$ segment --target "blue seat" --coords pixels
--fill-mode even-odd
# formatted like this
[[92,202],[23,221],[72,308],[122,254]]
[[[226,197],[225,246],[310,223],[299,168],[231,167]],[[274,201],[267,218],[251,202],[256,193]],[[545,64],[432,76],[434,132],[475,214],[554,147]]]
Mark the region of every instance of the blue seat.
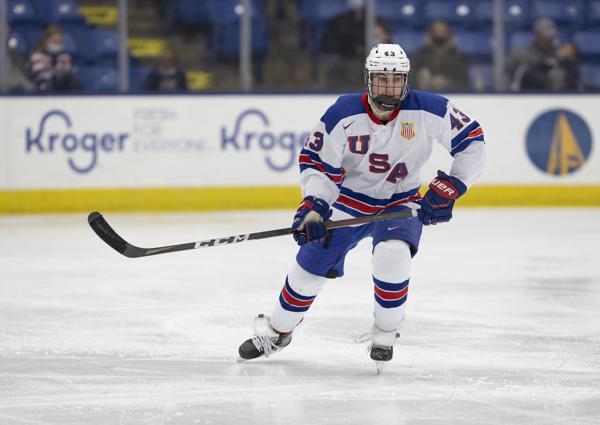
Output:
[[545,17],[553,19],[558,25],[574,28],[578,28],[583,25],[585,13],[583,0],[571,0],[567,1],[561,0],[534,0],[531,5],[531,17],[534,21],[539,18]]
[[40,40],[42,36],[43,32],[43,26],[38,23],[20,23],[18,24],[11,25],[11,32],[20,34],[26,41],[28,49],[28,55],[36,47]]
[[[238,13],[241,6],[239,0],[211,0],[207,2],[207,5],[209,18],[211,23],[215,25],[226,25],[239,23],[240,17]],[[265,15],[265,9],[264,0],[255,0],[251,2],[252,6],[252,19],[264,19]]]
[[473,91],[479,92],[492,91],[494,87],[493,86],[493,66],[489,63],[474,63],[469,66],[469,72],[470,86]]
[[79,70],[79,76],[84,92],[100,93],[115,92],[118,90],[118,74],[116,68],[112,67],[81,67]]
[[75,57],[79,56],[79,52],[77,44],[73,35],[67,32],[64,32],[64,48],[65,52],[70,54],[74,57]]
[[314,18],[314,11],[316,7],[320,0],[298,0],[297,7],[298,5],[298,13],[301,21],[306,22],[312,21]]
[[590,0],[588,4],[588,8],[587,17],[589,27],[596,26],[600,26],[600,0]]
[[464,31],[460,30],[454,32],[454,38],[460,50],[470,57],[475,58],[491,58],[493,51],[493,39],[492,32],[487,30],[471,31]]
[[532,42],[533,38],[533,34],[529,31],[516,31],[508,36],[508,41],[507,46],[511,51],[517,49],[524,47]]
[[415,53],[420,50],[423,46],[424,42],[426,36],[424,31],[419,31],[402,30],[398,31],[394,31],[392,34],[392,41],[401,45],[404,50],[409,56]]
[[590,64],[585,64],[581,66],[581,81],[585,88],[590,89],[600,90],[600,65]]
[[129,70],[129,92],[138,92],[143,91],[143,85],[148,75],[151,71],[151,68],[149,67],[132,66]]
[[333,17],[347,12],[351,10],[347,4],[346,0],[328,0],[326,1],[322,0],[315,3],[314,5],[313,14],[312,13],[313,19],[320,20],[327,20]]
[[37,13],[41,18],[42,22],[46,24],[56,24],[61,26],[77,24],[78,25],[85,25],[85,19],[79,12],[77,4],[74,0],[31,0]]
[[573,40],[580,50],[583,56],[595,59],[600,59],[600,30],[589,30],[587,31],[578,31],[573,34]]
[[73,34],[82,58],[86,63],[97,65],[116,66],[119,42],[118,32],[105,30],[90,30],[77,34]]
[[473,28],[478,26],[477,15],[477,1],[473,0],[451,0],[452,12],[452,16],[450,22],[456,26],[466,28]]
[[481,28],[491,28],[492,23],[493,19],[493,4],[492,0],[479,0],[475,6],[475,21],[476,27]]
[[187,0],[173,0],[172,5],[172,18],[174,22],[195,23],[207,23],[210,21],[209,10],[207,1]]
[[455,26],[466,27],[473,27],[477,26],[476,13],[476,6],[477,4],[475,0],[430,0],[425,5],[425,19],[428,25],[435,20],[443,20]]
[[[212,48],[211,50],[217,59],[220,58],[234,59],[239,56],[240,40],[240,26],[236,23],[221,27],[214,32],[211,40]],[[266,22],[261,22],[255,20],[252,25],[252,41],[251,50],[252,56],[265,56],[268,46],[268,31],[266,27]]]
[[530,11],[530,0],[504,0],[504,18],[506,25],[509,30],[513,30],[529,28],[531,27],[532,23]]
[[7,16],[8,22],[11,26],[17,24],[23,24],[37,22],[38,18],[35,10],[30,0],[9,0],[7,4],[8,13]]
[[[508,35],[508,41],[507,45],[508,49],[512,51],[512,50],[523,47],[531,43],[533,39],[533,35],[531,31],[517,31]],[[570,38],[566,32],[559,31],[557,37],[557,42],[561,44],[568,40]]]
[[422,28],[424,25],[424,8],[423,1],[415,0],[378,0],[376,9],[377,17],[387,21],[393,29],[402,29],[411,28],[409,29]]
[[428,0],[425,6],[425,19],[427,24],[430,24],[432,21],[440,19],[450,22],[452,21],[454,16],[453,9],[453,5],[451,1],[439,0]]
[[8,41],[8,45],[10,49],[18,52],[21,56],[26,57],[29,55],[33,47],[29,43],[26,36],[18,32],[12,31],[9,37]]

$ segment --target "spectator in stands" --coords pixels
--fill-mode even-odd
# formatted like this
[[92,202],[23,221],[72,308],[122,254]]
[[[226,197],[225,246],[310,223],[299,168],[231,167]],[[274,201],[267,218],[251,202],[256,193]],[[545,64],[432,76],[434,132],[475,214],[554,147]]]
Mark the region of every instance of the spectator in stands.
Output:
[[319,82],[324,90],[350,90],[359,89],[363,84],[361,76],[364,65],[365,47],[365,38],[364,31],[365,25],[364,0],[346,0],[350,11],[330,19],[326,24],[321,43],[322,53],[318,61]]
[[577,45],[573,42],[569,41],[560,46],[557,53],[560,63],[560,67],[562,71],[562,76],[561,83],[559,87],[562,90],[573,91],[581,89],[580,78],[580,51]]
[[375,25],[374,30],[374,44],[392,44],[392,37],[389,26],[388,22],[382,19],[378,19]]
[[332,53],[347,58],[363,57],[365,52],[364,37],[365,20],[364,11],[364,0],[346,0],[350,10],[347,12],[332,18],[327,22],[322,40],[322,50],[327,53]]
[[468,89],[469,83],[468,68],[469,64],[468,57],[460,51],[453,38],[451,29],[448,23],[442,20],[436,20],[431,25],[423,48],[417,52],[411,62],[411,66],[414,70],[413,79],[414,86],[423,90],[440,91],[458,91]]
[[166,52],[160,59],[157,67],[153,68],[146,78],[143,86],[144,90],[162,92],[168,92],[187,91],[187,82],[185,74],[178,65],[176,57],[170,52]]
[[557,29],[554,21],[548,18],[540,18],[534,23],[533,34],[533,41],[528,45],[512,52],[506,64],[506,71],[509,89],[513,91],[528,90],[560,90],[563,84],[563,76],[556,41]]
[[34,87],[32,83],[27,76],[26,65],[25,60],[17,49],[16,40],[10,36],[10,27],[7,27],[6,31],[7,39],[7,53],[8,75],[8,83],[7,87],[9,92],[29,92],[33,91]]
[[61,29],[56,26],[49,26],[44,33],[30,57],[29,62],[29,75],[37,90],[43,92],[61,92],[76,91],[81,88],[76,69],[73,65],[71,55],[64,50],[64,35]]

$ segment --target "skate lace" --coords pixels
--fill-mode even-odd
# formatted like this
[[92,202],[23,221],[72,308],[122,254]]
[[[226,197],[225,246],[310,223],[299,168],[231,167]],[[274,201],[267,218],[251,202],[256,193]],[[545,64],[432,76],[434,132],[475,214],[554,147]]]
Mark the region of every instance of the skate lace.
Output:
[[277,350],[277,346],[275,344],[274,338],[267,336],[253,336],[251,339],[255,347],[260,351],[264,353],[264,357],[269,357],[270,353],[271,354]]

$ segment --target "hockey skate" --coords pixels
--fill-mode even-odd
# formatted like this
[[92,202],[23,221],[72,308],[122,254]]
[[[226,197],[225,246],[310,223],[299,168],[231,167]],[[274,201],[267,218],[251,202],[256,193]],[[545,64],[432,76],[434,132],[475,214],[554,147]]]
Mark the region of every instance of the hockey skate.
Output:
[[356,341],[358,343],[367,342],[371,342],[368,348],[371,359],[375,361],[377,373],[378,375],[382,373],[385,365],[388,362],[393,359],[393,346],[400,335],[398,331],[390,331],[388,332],[382,331],[373,326],[370,332],[359,337]]
[[254,319],[254,331],[255,335],[243,342],[238,349],[239,355],[238,361],[241,362],[257,358],[263,356],[266,358],[289,345],[292,339],[292,333],[279,333],[273,329],[270,323],[270,318],[268,315],[260,314]]

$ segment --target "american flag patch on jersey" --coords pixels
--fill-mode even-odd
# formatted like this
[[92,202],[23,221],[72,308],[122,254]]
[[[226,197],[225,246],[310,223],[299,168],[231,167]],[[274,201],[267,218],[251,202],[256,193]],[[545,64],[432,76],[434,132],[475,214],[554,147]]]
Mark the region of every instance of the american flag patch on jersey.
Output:
[[401,129],[400,133],[402,137],[408,140],[409,140],[413,139],[416,135],[414,128],[414,122],[401,122]]

